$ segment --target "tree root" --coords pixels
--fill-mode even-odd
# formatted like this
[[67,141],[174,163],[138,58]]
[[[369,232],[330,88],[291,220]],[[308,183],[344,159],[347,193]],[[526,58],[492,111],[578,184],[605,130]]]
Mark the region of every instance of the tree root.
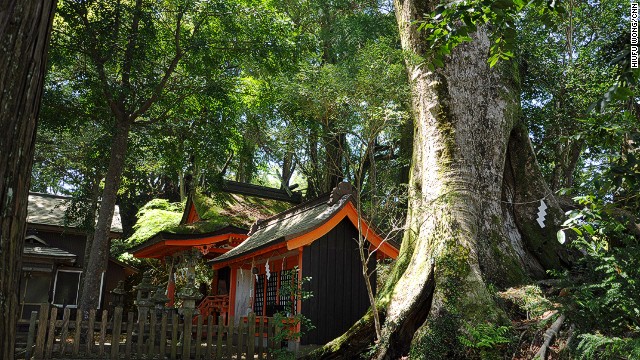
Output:
[[[360,359],[362,354],[374,343],[375,336],[376,335],[373,318],[370,310],[366,315],[350,328],[346,333],[330,342],[321,348],[314,351],[298,359],[300,360],[327,359]],[[384,321],[384,308],[380,313],[381,321]]]
[[553,341],[557,335],[565,319],[565,315],[560,315],[556,321],[552,324],[550,328],[546,330],[543,336],[545,340],[544,342],[534,357],[534,359],[539,360],[546,360],[549,347],[553,344]]

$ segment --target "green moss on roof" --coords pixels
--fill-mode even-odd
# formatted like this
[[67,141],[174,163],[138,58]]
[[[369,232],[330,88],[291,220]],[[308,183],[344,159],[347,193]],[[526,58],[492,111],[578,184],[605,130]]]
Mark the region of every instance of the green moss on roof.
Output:
[[282,201],[267,199],[251,196],[235,194],[223,192],[218,192],[207,195],[197,191],[192,198],[197,212],[203,222],[218,224],[224,226],[230,225],[239,227],[249,229],[256,220],[267,218],[286,210],[290,208],[292,204]]
[[138,220],[134,228],[135,232],[129,239],[129,245],[134,246],[140,244],[161,232],[165,232],[177,234],[198,234],[216,231],[227,226],[234,226],[248,230],[256,220],[267,218],[286,210],[292,206],[289,202],[266,199],[250,196],[219,192],[206,195],[198,191],[192,197],[192,201],[201,220],[191,224],[180,224],[184,210],[184,203],[171,203],[163,199],[154,199],[141,208],[137,215]]
[[138,211],[137,216],[138,220],[133,227],[134,231],[133,235],[128,240],[129,244],[133,246],[141,243],[149,239],[161,231],[168,231],[178,226],[182,217],[184,209],[184,203],[171,203],[167,200],[163,199],[153,199],[146,204]]

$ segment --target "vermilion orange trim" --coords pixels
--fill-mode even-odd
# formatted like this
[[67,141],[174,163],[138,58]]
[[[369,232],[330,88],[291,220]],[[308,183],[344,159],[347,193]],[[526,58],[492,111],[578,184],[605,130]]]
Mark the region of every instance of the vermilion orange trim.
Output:
[[[243,242],[248,236],[245,234],[224,234],[220,235],[197,239],[173,240],[164,240],[150,246],[132,254],[138,258],[162,258],[165,254],[174,252],[194,246],[213,244],[233,239],[239,239]],[[219,252],[212,249],[211,252],[224,253],[229,249],[219,249],[225,251]],[[172,247],[169,249],[166,247]]]
[[286,247],[286,243],[278,243],[263,249],[251,252],[245,254],[237,258],[235,258],[225,261],[213,264],[213,270],[217,270],[226,266],[230,266],[230,264],[239,263],[244,261],[252,257],[254,257],[282,248]]
[[186,223],[188,224],[196,222],[200,220],[200,218],[192,202],[191,203],[191,204],[187,218]]
[[[357,229],[358,223],[358,214],[353,204],[349,202],[337,213],[323,224],[311,231],[287,241],[287,249],[292,250],[309,244],[328,233],[332,229],[347,216],[352,223]],[[361,232],[372,245],[388,256],[394,259],[399,255],[399,250],[394,247],[379,236],[368,224],[364,219],[361,219]]]

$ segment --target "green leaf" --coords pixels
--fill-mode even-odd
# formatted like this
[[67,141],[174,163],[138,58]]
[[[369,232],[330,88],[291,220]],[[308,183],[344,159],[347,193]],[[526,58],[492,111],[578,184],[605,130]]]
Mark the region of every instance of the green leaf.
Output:
[[565,234],[563,230],[561,228],[559,231],[558,229],[557,236],[558,241],[560,244],[564,244],[566,240]]

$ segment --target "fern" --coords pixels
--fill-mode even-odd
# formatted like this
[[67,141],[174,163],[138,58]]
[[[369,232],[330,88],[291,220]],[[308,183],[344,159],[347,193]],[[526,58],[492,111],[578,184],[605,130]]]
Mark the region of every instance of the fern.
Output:
[[599,334],[581,334],[579,337],[580,341],[577,347],[577,359],[584,360],[617,358],[628,359],[636,359],[640,358],[640,339],[634,338],[629,338],[609,337]]

